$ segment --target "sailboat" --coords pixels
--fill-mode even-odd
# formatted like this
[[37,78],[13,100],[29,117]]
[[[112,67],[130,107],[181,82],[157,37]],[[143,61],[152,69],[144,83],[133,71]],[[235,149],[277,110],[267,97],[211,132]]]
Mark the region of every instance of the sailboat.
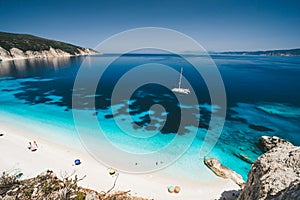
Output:
[[181,70],[178,86],[178,88],[174,88],[173,87],[172,92],[174,92],[182,94],[190,94],[190,90],[187,88],[181,88],[182,77],[183,69],[181,66]]

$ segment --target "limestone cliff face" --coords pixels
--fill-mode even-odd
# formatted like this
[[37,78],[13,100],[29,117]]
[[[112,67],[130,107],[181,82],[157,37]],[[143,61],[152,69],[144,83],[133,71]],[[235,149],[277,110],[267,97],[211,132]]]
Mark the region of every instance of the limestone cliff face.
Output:
[[263,136],[259,143],[263,149],[267,152],[258,158],[254,163],[248,176],[248,180],[242,193],[239,195],[238,200],[266,200],[270,199],[274,200],[293,199],[300,199],[300,147],[295,146],[288,142],[282,139],[277,137],[273,137]]
[[8,50],[4,49],[5,48],[0,47],[0,58],[2,61],[9,60],[20,59],[35,58],[39,58],[58,57],[68,57],[72,56],[89,55],[99,54],[99,52],[97,52],[91,49],[87,48],[81,48],[83,49],[77,48],[78,53],[77,51],[73,54],[71,54],[60,49],[55,49],[51,47],[50,48],[49,50],[36,51],[26,50],[28,51],[23,51],[17,48],[12,48]]
[[10,52],[7,51],[1,47],[0,48],[0,59],[4,60],[10,58],[11,57]]

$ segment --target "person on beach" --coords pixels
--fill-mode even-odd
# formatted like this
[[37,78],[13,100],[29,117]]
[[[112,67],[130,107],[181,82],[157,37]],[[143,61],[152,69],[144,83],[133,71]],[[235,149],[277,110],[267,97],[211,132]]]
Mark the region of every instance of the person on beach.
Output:
[[38,146],[36,141],[34,141],[33,144],[33,146],[31,142],[30,141],[27,148],[33,152],[37,150]]
[[27,147],[30,151],[31,150],[32,146],[31,142],[30,141]]
[[33,144],[31,148],[31,151],[36,151],[38,148],[37,142],[34,140]]
[[32,152],[36,151],[37,149],[38,148],[34,145],[32,145],[30,149]]

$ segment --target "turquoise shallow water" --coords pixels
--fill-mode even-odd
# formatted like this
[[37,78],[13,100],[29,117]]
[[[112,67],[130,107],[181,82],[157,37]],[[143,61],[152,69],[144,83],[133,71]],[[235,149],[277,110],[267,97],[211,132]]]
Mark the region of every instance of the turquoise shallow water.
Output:
[[[37,60],[0,63],[0,113],[16,120],[28,120],[32,127],[32,131],[40,130],[35,133],[59,143],[66,144],[75,148],[80,145],[77,134],[72,113],[74,108],[87,117],[79,123],[85,130],[84,134],[101,149],[102,142],[98,139],[98,127],[87,119],[92,115],[101,124],[105,135],[112,144],[126,152],[144,154],[162,149],[172,141],[176,135],[174,130],[176,118],[170,116],[174,121],[166,124],[160,133],[148,138],[136,138],[124,133],[114,122],[119,120],[125,128],[139,134],[147,134],[152,130],[156,130],[164,123],[164,116],[176,111],[178,103],[162,88],[151,89],[155,86],[141,87],[131,99],[122,99],[118,103],[110,105],[109,90],[114,87],[114,82],[129,68],[138,64],[147,63],[157,61],[170,65],[176,69],[180,66],[186,66],[185,70],[187,78],[196,91],[201,91],[198,105],[192,105],[187,101],[179,107],[188,112],[195,113],[200,109],[200,116],[195,114],[195,118],[201,122],[197,128],[185,122],[184,129],[177,130],[182,143],[190,138],[189,132],[198,132],[189,148],[175,163],[164,169],[164,173],[187,179],[205,182],[208,176],[203,173],[203,157],[198,156],[209,125],[209,119],[211,111],[217,112],[221,108],[216,105],[211,109],[209,98],[205,92],[205,85],[189,70],[190,66],[179,58],[166,55],[155,56],[151,55],[126,56],[114,64],[103,80],[106,90],[99,89],[95,95],[84,89],[80,97],[84,100],[72,105],[72,91],[75,76],[83,58],[74,58],[57,61],[49,60],[45,61]],[[289,140],[298,146],[300,139],[299,129],[300,121],[300,99],[299,95],[300,87],[297,80],[300,74],[300,58],[262,57],[251,57],[213,56],[223,78],[227,94],[228,104],[226,121],[221,135],[217,143],[207,156],[219,159],[221,163],[238,172],[246,179],[251,164],[242,159],[243,156],[253,161],[263,153],[255,146],[261,135],[276,135]],[[168,109],[158,114],[148,110],[154,104],[162,104]],[[90,98],[96,98],[96,108],[92,108],[88,103]],[[96,66],[101,66],[101,57],[93,57]],[[40,127],[51,128],[53,132],[45,131],[47,135],[41,131]],[[172,149],[163,152],[167,157],[172,155]],[[167,78],[166,82],[171,84],[177,79]],[[155,123],[149,126],[149,114]],[[111,115],[112,109],[117,111],[114,116]],[[156,161],[161,162],[164,157],[162,156]],[[138,161],[130,161],[133,166]],[[131,119],[137,123],[132,125]],[[135,125],[141,125],[142,129]]]

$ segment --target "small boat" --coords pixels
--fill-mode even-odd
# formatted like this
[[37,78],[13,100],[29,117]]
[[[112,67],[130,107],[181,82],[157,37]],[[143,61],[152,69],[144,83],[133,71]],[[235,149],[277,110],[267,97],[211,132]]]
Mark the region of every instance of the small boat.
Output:
[[178,88],[174,88],[173,87],[172,92],[174,92],[182,94],[190,94],[190,90],[187,88],[181,88],[182,77],[183,69],[181,66],[181,70],[178,86]]

